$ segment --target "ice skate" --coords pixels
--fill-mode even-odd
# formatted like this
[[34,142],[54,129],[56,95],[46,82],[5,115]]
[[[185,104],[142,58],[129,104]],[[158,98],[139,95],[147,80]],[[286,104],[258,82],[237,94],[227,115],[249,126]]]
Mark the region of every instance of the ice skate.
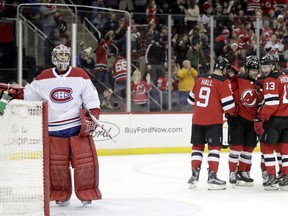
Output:
[[278,183],[278,179],[277,181],[276,175],[271,174],[273,175],[268,175],[267,181],[264,184],[263,182],[264,189],[268,191],[273,190],[278,190],[279,188]]
[[66,207],[70,205],[70,199],[69,199],[65,201],[61,201],[57,200],[55,201],[58,206],[61,207]]
[[263,183],[267,182],[268,178],[268,176],[267,171],[262,171],[262,177]]
[[284,176],[284,174],[280,171],[277,173],[277,177],[276,177],[279,183],[280,182],[281,182]]
[[236,178],[236,172],[230,172],[229,177],[229,183],[233,186],[231,187],[235,187],[236,181],[237,183]]
[[226,189],[226,182],[217,178],[217,173],[213,171],[209,171],[208,178],[208,182],[207,180],[208,186],[208,190],[222,190]]
[[286,191],[288,191],[288,176],[287,175],[283,175],[283,176],[280,182],[279,181],[279,186],[281,190]]
[[236,185],[238,186],[242,186],[249,187],[253,186],[254,179],[250,178],[250,176],[248,172],[237,171],[236,174],[236,182],[237,180]]
[[189,184],[189,189],[193,189],[197,187],[198,179],[199,181],[200,170],[201,168],[200,167],[196,167],[192,172],[192,176],[191,177],[188,181],[187,183]]
[[90,200],[84,201],[82,200],[81,202],[83,206],[85,206],[92,203],[92,201]]

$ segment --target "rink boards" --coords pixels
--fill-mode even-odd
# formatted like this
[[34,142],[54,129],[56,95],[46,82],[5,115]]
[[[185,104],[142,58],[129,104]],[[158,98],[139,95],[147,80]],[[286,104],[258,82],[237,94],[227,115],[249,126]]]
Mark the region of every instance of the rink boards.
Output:
[[[183,153],[192,151],[190,141],[191,136],[192,116],[194,114],[188,113],[162,113],[160,114],[149,113],[145,114],[102,114],[100,120],[105,129],[108,131],[113,138],[114,142],[106,135],[99,126],[93,136],[96,144],[97,150],[99,155],[136,154],[167,153]],[[223,142],[227,144],[227,125],[224,119],[223,132]]]

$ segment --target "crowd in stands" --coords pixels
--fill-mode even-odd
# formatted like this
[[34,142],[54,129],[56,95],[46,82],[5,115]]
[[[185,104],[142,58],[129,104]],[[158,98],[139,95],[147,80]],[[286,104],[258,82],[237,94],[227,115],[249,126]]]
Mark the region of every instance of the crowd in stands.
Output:
[[[82,47],[79,43],[77,65],[89,69],[97,80],[104,84],[99,92],[115,91],[115,70],[112,69],[113,63],[109,67],[109,57],[116,61],[117,56],[126,57],[126,34],[128,22],[127,16],[117,12],[101,10],[101,8],[109,8],[129,11],[132,17],[131,36],[131,56],[133,71],[141,72],[141,80],[144,82],[149,72],[149,82],[146,81],[145,88],[157,101],[157,93],[149,85],[155,86],[163,95],[167,94],[169,83],[173,92],[179,92],[180,69],[187,67],[187,59],[197,74],[210,73],[211,53],[212,48],[215,57],[222,55],[228,59],[232,65],[243,71],[244,60],[248,55],[257,55],[257,26],[259,26],[260,58],[266,55],[278,56],[282,68],[288,67],[288,4],[286,0],[181,0],[97,0],[93,1],[77,0],[70,0],[65,3],[100,7],[95,9],[83,8],[81,19],[88,18],[101,33],[97,47]],[[51,47],[60,43],[70,44],[69,35],[66,34],[67,26],[63,13],[56,7],[52,5],[31,8],[25,11],[26,15],[33,24],[39,27],[48,38],[46,48],[48,54]],[[172,59],[170,60],[172,67],[170,72],[167,67],[168,33],[168,22],[167,15],[172,15]],[[46,3],[54,3],[50,0],[28,0],[22,2],[33,3],[39,2]],[[6,11],[0,8],[0,15],[9,13],[15,17],[15,11]],[[211,31],[211,16],[215,20],[212,24],[215,28]],[[167,73],[171,73],[172,80],[167,81]],[[189,79],[195,78],[195,74],[191,72]],[[193,88],[193,81],[187,88]],[[210,37],[213,37],[213,48],[212,46]],[[126,79],[121,79],[122,85]],[[126,96],[121,93],[121,98]],[[111,51],[113,45],[115,49]]]

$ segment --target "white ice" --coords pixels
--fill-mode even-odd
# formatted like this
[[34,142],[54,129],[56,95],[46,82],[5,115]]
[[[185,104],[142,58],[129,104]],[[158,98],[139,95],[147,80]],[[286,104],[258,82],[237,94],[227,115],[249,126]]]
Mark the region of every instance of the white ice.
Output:
[[187,181],[191,175],[190,166],[190,154],[165,154],[143,155],[115,156],[99,156],[100,172],[100,188],[103,196],[102,200],[95,201],[90,205],[83,207],[79,200],[73,195],[69,207],[59,207],[51,202],[50,215],[55,216],[147,216],[206,216],[210,215],[233,216],[242,216],[257,215],[261,216],[282,215],[286,215],[288,210],[288,191],[265,191],[262,186],[260,166],[260,153],[254,153],[251,175],[254,179],[254,186],[247,188],[241,187],[233,188],[229,185],[228,180],[229,173],[228,168],[228,153],[221,153],[218,177],[227,181],[227,186],[226,190],[220,191],[207,191],[207,155],[205,154],[199,181],[198,186],[195,190],[188,189]]

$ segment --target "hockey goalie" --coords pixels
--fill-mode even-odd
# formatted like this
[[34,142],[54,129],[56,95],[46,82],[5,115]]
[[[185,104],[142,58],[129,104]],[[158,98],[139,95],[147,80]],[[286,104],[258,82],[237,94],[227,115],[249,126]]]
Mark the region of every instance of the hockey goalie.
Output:
[[[64,206],[68,205],[72,192],[72,187],[71,168],[74,168],[74,190],[77,197],[84,205],[90,204],[94,200],[101,199],[101,193],[98,187],[99,179],[99,169],[96,148],[91,134],[96,130],[97,124],[89,117],[88,112],[98,119],[100,112],[100,103],[97,90],[92,83],[89,77],[83,69],[69,66],[71,52],[70,48],[60,44],[55,47],[51,54],[52,62],[56,67],[44,70],[29,84],[24,89],[4,85],[0,86],[2,97],[8,92],[10,97],[21,98],[28,101],[39,101],[46,100],[48,103],[48,126],[50,149],[50,201],[55,201],[60,206]],[[2,107],[5,107],[5,100],[3,100]]]

